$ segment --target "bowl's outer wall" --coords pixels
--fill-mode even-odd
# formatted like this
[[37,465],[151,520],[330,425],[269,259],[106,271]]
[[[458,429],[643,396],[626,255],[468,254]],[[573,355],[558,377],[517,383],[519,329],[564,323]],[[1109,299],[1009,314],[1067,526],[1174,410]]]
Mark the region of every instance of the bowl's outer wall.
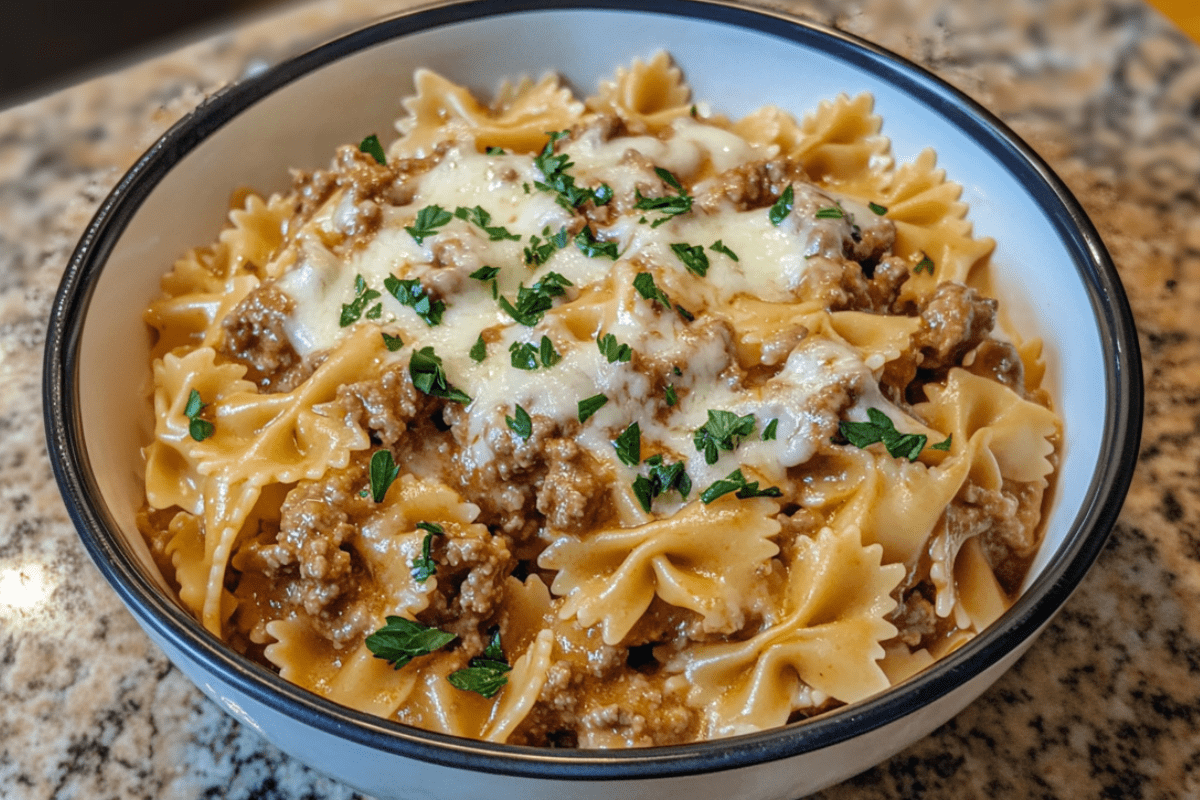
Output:
[[[384,769],[376,794],[416,767],[406,757],[472,768],[450,785],[464,785],[478,771],[558,779],[666,775],[722,770],[738,774],[736,795],[761,784],[763,798],[826,784],[868,767],[930,731],[978,694],[1017,657],[1079,582],[1116,518],[1135,455],[1142,406],[1137,346],[1126,302],[1103,246],[1073,199],[1026,148],[963,97],[895,58],[832,33],[717,4],[673,3],[663,7],[712,19],[617,11],[544,11],[482,19],[421,31],[425,25],[519,8],[519,4],[471,3],[396,19],[344,39],[228,91],[176,126],[130,172],[102,207],[71,262],[52,315],[46,374],[47,435],[63,496],[94,559],[143,626],[215,701],[253,726],[309,763],[354,784],[363,782],[338,766],[371,755]],[[385,133],[417,66],[431,66],[486,93],[498,76],[558,69],[586,93],[618,65],[665,47],[672,52],[701,97],[734,116],[771,101],[800,113],[839,91],[872,91],[901,161],[936,143],[941,164],[961,182],[980,232],[998,239],[997,280],[1022,331],[1043,336],[1068,435],[1048,538],[1025,596],[988,632],[899,690],[792,729],[666,752],[517,758],[514,749],[457,743],[380,724],[324,702],[233,656],[160,592],[161,581],[131,520],[142,499],[138,446],[149,439],[146,421],[128,411],[143,402],[149,341],[139,312],[157,293],[159,275],[189,246],[210,240],[224,218],[230,188],[248,184],[267,191],[284,187],[287,166],[324,164],[334,146],[373,131]],[[729,796],[725,780],[691,777],[681,787],[698,797]],[[803,777],[756,776],[782,757]],[[1108,397],[1108,417],[1093,413],[1099,396]],[[498,779],[478,778],[495,794]]]

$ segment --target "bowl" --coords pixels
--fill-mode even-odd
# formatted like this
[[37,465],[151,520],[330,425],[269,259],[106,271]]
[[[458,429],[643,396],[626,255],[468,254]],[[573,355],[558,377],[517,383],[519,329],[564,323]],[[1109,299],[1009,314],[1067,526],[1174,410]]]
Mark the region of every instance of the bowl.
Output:
[[[1139,440],[1142,405],[1140,363],[1134,326],[1117,274],[1095,230],[1066,188],[1033,151],[986,110],[920,68],[863,40],[797,18],[726,2],[484,2],[439,4],[385,19],[221,91],[169,130],[128,172],[99,209],[70,261],[52,311],[45,355],[44,400],[49,449],[65,502],[93,560],[147,633],[210,699],[294,757],[358,789],[379,797],[599,797],[785,798],[816,791],[868,768],[932,731],[970,703],[1018,659],[1078,585],[1109,534],[1128,488]],[[225,218],[231,189],[247,185],[265,193],[286,187],[289,166],[323,166],[336,146],[391,127],[417,67],[429,67],[486,96],[500,77],[556,71],[577,87],[589,89],[619,66],[662,49],[671,53],[699,97],[732,117],[771,102],[799,114],[837,93],[871,92],[900,162],[933,145],[950,177],[962,184],[976,233],[995,238],[994,279],[1013,325],[1045,341],[1046,382],[1065,424],[1061,463],[1042,546],[1015,604],[987,630],[931,667],[876,696],[801,723],[718,741],[617,752],[539,749],[452,738],[371,717],[310,694],[225,647],[174,601],[133,521],[143,497],[140,447],[150,440],[150,421],[128,411],[143,404],[150,340],[140,312],[158,293],[160,276],[187,248],[211,240]]]

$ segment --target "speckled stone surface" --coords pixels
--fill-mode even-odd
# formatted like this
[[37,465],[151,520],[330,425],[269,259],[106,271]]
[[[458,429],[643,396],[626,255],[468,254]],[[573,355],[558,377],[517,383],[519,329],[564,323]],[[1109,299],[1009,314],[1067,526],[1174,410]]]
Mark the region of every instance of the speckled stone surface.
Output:
[[[872,40],[929,68],[991,108],[1046,157],[1088,209],[1121,271],[1139,326],[1146,370],[1147,412],[1141,459],[1120,523],[1096,566],[1067,606],[1019,664],[959,717],[887,762],[820,795],[829,798],[1200,798],[1200,335],[1193,325],[1200,303],[1200,50],[1140,0],[850,0],[804,0],[782,6]],[[41,421],[40,371],[47,311],[72,247],[107,191],[153,139],[215,88],[404,3],[328,0],[297,6],[0,115],[0,798],[347,798],[355,794],[280,753],[201,696],[138,628],[85,554],[60,500],[47,461]]]

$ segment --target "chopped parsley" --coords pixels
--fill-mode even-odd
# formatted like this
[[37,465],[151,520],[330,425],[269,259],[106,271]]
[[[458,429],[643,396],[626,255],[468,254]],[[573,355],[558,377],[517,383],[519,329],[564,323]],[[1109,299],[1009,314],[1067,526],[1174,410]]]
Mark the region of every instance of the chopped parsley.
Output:
[[735,449],[742,439],[751,435],[755,426],[755,419],[752,413],[740,417],[731,411],[709,409],[707,413],[708,421],[695,431],[693,439],[696,450],[704,453],[707,464],[715,464],[719,457],[719,450],[731,451]]
[[719,238],[709,249],[714,252],[722,253],[730,258],[735,262],[739,261],[738,255],[724,244]]
[[432,538],[436,535],[444,535],[444,529],[436,523],[424,522],[418,522],[416,528],[427,531],[422,546],[421,555],[413,558],[411,568],[411,575],[418,583],[422,583],[437,573],[437,565],[431,555]]
[[431,205],[419,210],[413,225],[405,228],[418,244],[423,244],[424,239],[435,234],[439,228],[450,222],[453,217],[451,213],[437,205]]
[[615,260],[619,257],[618,247],[616,242],[601,241],[596,239],[590,227],[585,227],[574,237],[574,242],[578,249],[585,255],[592,258],[599,257],[605,257]]
[[761,439],[764,441],[776,440],[777,436],[777,430],[779,419],[776,418],[769,421],[762,431]]
[[507,426],[522,440],[528,440],[532,433],[532,423],[531,418],[527,411],[518,404],[514,404],[514,417],[505,416]]
[[603,394],[598,394],[578,402],[578,418],[580,423],[584,422],[593,415],[608,402],[608,398]]
[[841,219],[846,216],[843,209],[838,205],[830,207],[826,207],[818,209],[815,214],[815,218],[820,219]]
[[543,368],[549,368],[562,361],[562,356],[555,349],[552,341],[544,334],[539,344],[539,353]]
[[511,671],[511,666],[507,663],[501,647],[499,630],[497,629],[482,656],[471,659],[469,666],[449,674],[446,679],[458,689],[474,692],[486,698],[494,697],[507,682],[507,673]]
[[469,357],[477,363],[481,363],[486,358],[487,352],[486,344],[481,332],[476,341],[469,351]]
[[413,352],[410,361],[410,375],[414,386],[425,394],[466,404],[471,402],[471,398],[459,389],[449,384],[442,363],[442,359],[435,354],[431,345]]
[[197,442],[202,441],[212,436],[215,430],[213,423],[200,418],[199,414],[206,405],[202,401],[200,393],[194,387],[190,392],[184,412],[184,416],[189,420],[189,435]]
[[501,148],[496,146],[490,146],[485,149],[485,154],[491,156],[501,155],[505,155],[505,151]]
[[372,455],[369,467],[369,474],[371,493],[374,503],[381,503],[390,487],[399,475],[400,469],[395,463],[391,452],[386,449],[379,449]]
[[515,320],[521,324],[528,326],[536,325],[553,305],[553,298],[565,295],[565,287],[574,285],[559,273],[549,272],[530,287],[519,286],[517,301],[515,305],[502,296],[498,300],[501,307]]
[[634,208],[639,210],[656,211],[663,215],[651,223],[651,228],[656,228],[674,217],[688,212],[692,210],[693,199],[671,172],[660,167],[655,167],[655,171],[661,180],[671,188],[675,190],[676,194],[655,198],[648,198],[641,195],[640,190],[635,189],[635,203]]
[[627,344],[619,344],[616,338],[612,333],[597,337],[597,342],[599,350],[605,357],[608,363],[620,362],[622,363],[630,361],[632,356],[632,348]]
[[362,140],[359,145],[359,150],[373,157],[376,162],[382,165],[386,164],[386,155],[384,150],[377,135],[371,134]]
[[685,243],[671,243],[670,248],[683,263],[688,270],[699,277],[705,277],[709,268],[709,261],[702,245],[689,245]]
[[549,132],[549,140],[539,155],[534,158],[534,164],[544,175],[546,181],[535,181],[535,186],[540,190],[557,193],[556,202],[569,210],[573,210],[591,201],[596,205],[604,205],[612,199],[613,192],[610,186],[603,184],[594,190],[579,187],[575,185],[575,178],[566,172],[573,165],[568,154],[554,154],[554,143],[568,135],[568,131]]
[[781,497],[783,492],[777,487],[768,487],[764,489],[759,489],[759,481],[747,482],[740,469],[736,469],[725,478],[718,480],[700,494],[700,498],[706,505],[727,494],[736,491],[738,499],[747,499],[755,497]]
[[930,449],[947,452],[950,450],[952,443],[952,433],[943,441],[935,444],[929,445]]
[[638,466],[641,461],[641,435],[639,423],[635,421],[629,425],[626,429],[613,443],[618,457],[621,462],[629,466]]
[[400,336],[396,335],[391,335],[383,331],[381,334],[386,349],[391,352],[395,352],[403,347],[403,342]]
[[874,443],[883,443],[890,456],[915,461],[926,445],[927,437],[923,434],[902,434],[897,431],[892,420],[883,412],[875,408],[867,408],[869,422],[840,421],[839,432],[850,444],[860,448],[865,448]]
[[553,342],[544,334],[538,346],[528,343],[515,342],[510,346],[511,362],[513,367],[524,370],[536,370],[539,366],[539,356],[542,368],[549,368],[562,361],[562,356],[554,349]]
[[473,208],[457,207],[454,213],[455,217],[476,225],[487,233],[490,241],[501,241],[505,240],[520,241],[520,236],[512,233],[502,226],[490,226],[491,214],[477,205]]
[[566,246],[570,238],[565,226],[551,236],[548,225],[542,229],[542,238],[536,235],[530,235],[530,244],[523,249],[524,262],[531,267],[536,267],[543,264],[556,252]]
[[387,616],[385,626],[366,638],[365,644],[375,657],[388,661],[397,670],[408,664],[413,658],[429,654],[443,647],[456,639],[456,635],[397,616]]
[[672,384],[667,383],[664,388],[665,397],[668,407],[674,407],[678,402],[676,391]]
[[403,305],[412,308],[427,325],[432,327],[441,323],[446,306],[442,300],[433,299],[429,292],[421,284],[419,279],[400,279],[390,275],[384,281],[385,289],[398,301]]
[[491,288],[493,299],[498,299],[498,275],[501,268],[484,265],[470,274],[469,277],[484,282],[491,281]]
[[877,215],[882,216],[888,211],[887,207],[881,205],[873,202],[869,202],[868,206],[871,211]]
[[792,185],[790,183],[783,191],[778,199],[771,207],[768,214],[768,218],[772,225],[778,227],[793,209],[794,203],[794,193]]
[[649,513],[654,499],[665,492],[672,490],[677,490],[685,501],[692,488],[691,480],[685,470],[685,465],[682,461],[667,465],[662,455],[658,454],[647,459],[645,463],[651,467],[648,477],[639,475],[633,483],[633,491],[644,511]]
[[346,327],[358,321],[369,303],[382,296],[380,292],[369,288],[361,274],[356,276],[355,283],[355,298],[348,304],[342,304],[339,322],[340,327]]
[[364,316],[365,318],[374,320],[380,318],[382,314],[382,303],[377,303],[366,312]]
[[668,295],[656,285],[653,275],[648,272],[639,272],[635,277],[633,281],[633,286],[643,298],[657,302],[664,307],[669,309],[673,306]]
[[914,268],[914,274],[920,274],[923,270],[927,270],[929,275],[934,275],[935,264],[932,259],[923,253],[922,254],[922,258]]

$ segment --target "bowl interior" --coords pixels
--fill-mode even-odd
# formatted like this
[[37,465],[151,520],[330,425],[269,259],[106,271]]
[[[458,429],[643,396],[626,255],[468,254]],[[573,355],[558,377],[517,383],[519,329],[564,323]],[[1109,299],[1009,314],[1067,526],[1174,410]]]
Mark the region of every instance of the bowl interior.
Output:
[[[725,20],[688,18],[664,13],[570,9],[526,11],[456,22],[378,42],[352,37],[337,44],[343,57],[312,69],[323,56],[313,54],[232,90],[236,103],[218,101],[183,123],[139,168],[148,193],[117,235],[88,305],[79,343],[76,392],[87,458],[103,503],[144,570],[165,589],[133,520],[143,501],[141,446],[150,440],[153,425],[146,410],[150,337],[141,315],[173,261],[191,247],[212,241],[225,219],[231,191],[244,185],[266,194],[289,186],[288,169],[324,166],[336,146],[377,131],[386,142],[417,67],[430,67],[488,97],[502,78],[556,71],[585,96],[619,67],[665,48],[682,69],[696,97],[734,118],[771,103],[801,116],[835,94],[872,93],[899,162],[911,160],[926,147],[934,147],[950,178],[961,184],[977,234],[996,238],[993,279],[1010,324],[1025,337],[1042,337],[1049,369],[1045,381],[1065,422],[1066,438],[1044,545],[1026,581],[1027,587],[1053,561],[1071,534],[1101,460],[1108,421],[1099,408],[1113,381],[1100,307],[1084,278],[1096,271],[1083,257],[1069,215],[1050,190],[1011,169],[1022,157],[948,90],[896,62],[853,49],[822,32],[793,25],[787,38],[732,24],[751,15],[730,10]],[[392,32],[406,32],[403,19],[389,23]]]

